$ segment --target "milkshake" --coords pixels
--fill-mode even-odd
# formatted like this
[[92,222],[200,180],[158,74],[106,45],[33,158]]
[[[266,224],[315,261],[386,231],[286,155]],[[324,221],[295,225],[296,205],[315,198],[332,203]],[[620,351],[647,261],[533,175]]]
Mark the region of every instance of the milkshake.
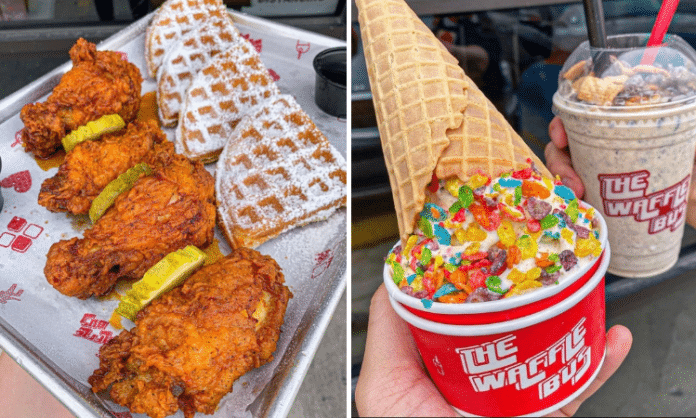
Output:
[[596,50],[584,42],[571,54],[560,74],[558,90],[554,96],[554,111],[563,121],[568,138],[572,162],[585,186],[585,200],[602,212],[608,226],[612,255],[608,272],[627,277],[648,277],[668,270],[676,263],[681,245],[696,141],[696,52],[678,36],[670,35],[659,48],[646,48],[647,33],[609,37],[607,50]]

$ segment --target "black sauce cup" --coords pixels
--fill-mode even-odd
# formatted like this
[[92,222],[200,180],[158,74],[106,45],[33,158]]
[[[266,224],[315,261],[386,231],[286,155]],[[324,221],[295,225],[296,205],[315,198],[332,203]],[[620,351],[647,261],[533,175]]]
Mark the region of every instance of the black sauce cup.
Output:
[[314,57],[313,65],[316,73],[315,90],[315,101],[319,108],[331,115],[342,118],[346,118],[346,83],[347,85],[346,57],[347,49],[344,47],[325,49]]

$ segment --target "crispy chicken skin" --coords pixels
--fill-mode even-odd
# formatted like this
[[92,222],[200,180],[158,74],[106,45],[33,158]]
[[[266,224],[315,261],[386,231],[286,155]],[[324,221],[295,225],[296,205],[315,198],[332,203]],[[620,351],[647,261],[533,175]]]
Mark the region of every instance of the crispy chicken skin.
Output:
[[142,162],[148,163],[153,168],[159,164],[162,158],[161,154],[174,154],[173,143],[167,141],[166,136],[154,120],[144,122],[132,122],[124,129],[115,133],[104,135],[99,141],[86,141],[77,145],[72,151],[67,154],[56,175],[45,180],[41,187],[38,199],[39,204],[54,212],[69,212],[75,214],[87,214],[93,201],[106,186],[110,182],[136,164]]
[[193,162],[179,154],[169,154],[161,167],[157,168],[152,175],[141,177],[129,191],[118,196],[113,204],[91,229],[85,231],[82,238],[74,238],[54,243],[49,250],[44,271],[47,281],[63,294],[83,299],[108,293],[119,278],[140,279],[149,268],[169,253],[191,244],[203,249],[212,243],[216,216],[213,177],[201,163]]
[[120,53],[112,51],[97,51],[95,45],[81,38],[70,49],[70,55],[73,65],[72,69],[65,73],[46,101],[25,105],[19,114],[25,126],[22,132],[22,140],[26,151],[40,158],[47,158],[62,146],[61,139],[72,130],[104,115],[118,113],[127,123],[135,119],[140,105],[142,77],[138,68],[123,57]]
[[94,392],[106,391],[111,385],[110,394],[113,401],[129,408],[133,413],[144,413],[153,418],[162,418],[182,410],[186,418],[192,418],[196,412],[212,414],[223,396],[232,391],[234,381],[247,372],[272,360],[288,301],[292,295],[284,283],[284,277],[276,261],[251,249],[239,248],[224,258],[197,271],[180,286],[157,299],[137,315],[135,328],[122,332],[99,349],[100,366],[88,380]]

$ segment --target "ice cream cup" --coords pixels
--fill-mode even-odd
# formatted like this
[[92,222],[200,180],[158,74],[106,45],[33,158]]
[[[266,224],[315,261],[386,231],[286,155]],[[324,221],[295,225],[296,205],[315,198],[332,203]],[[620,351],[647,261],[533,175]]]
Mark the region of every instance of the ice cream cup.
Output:
[[605,352],[605,311],[604,276],[611,258],[606,225],[602,217],[598,215],[603,252],[601,256],[560,280],[558,285],[544,287],[529,293],[500,300],[467,304],[447,304],[434,302],[430,308],[425,308],[421,301],[400,291],[392,279],[390,266],[385,265],[384,280],[393,307],[397,314],[407,322],[424,363],[433,381],[444,397],[460,414],[470,416],[509,416],[542,415],[562,407],[582,393],[595,378],[604,360]]
[[[608,272],[627,277],[648,277],[669,270],[677,261],[684,229],[688,194],[696,147],[696,96],[691,92],[672,101],[648,105],[614,106],[588,104],[575,100],[562,91],[564,73],[579,62],[588,59],[594,52],[585,42],[572,53],[561,72],[560,86],[553,99],[554,111],[562,120],[567,134],[573,166],[585,185],[585,200],[602,212],[609,227],[609,239],[613,253]],[[636,66],[648,48],[644,48],[648,33],[608,37],[608,48],[600,53],[617,56]],[[670,35],[657,54],[656,63],[667,64],[674,60],[692,67],[696,59],[696,52],[678,36]]]

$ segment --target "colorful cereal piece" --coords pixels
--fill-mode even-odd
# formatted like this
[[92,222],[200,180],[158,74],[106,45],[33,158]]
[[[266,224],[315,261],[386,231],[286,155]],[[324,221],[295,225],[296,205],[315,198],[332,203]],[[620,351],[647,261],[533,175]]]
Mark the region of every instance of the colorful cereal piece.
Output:
[[507,177],[509,178],[501,178],[498,182],[499,185],[503,187],[508,188],[514,188],[522,185],[522,181],[518,179]]
[[532,171],[531,167],[529,167],[516,171],[512,172],[512,177],[516,179],[529,179],[532,175],[533,171]]
[[532,233],[538,232],[541,230],[541,226],[539,221],[535,219],[528,219],[527,224],[526,226],[529,231],[530,232],[534,232]]
[[479,242],[476,242],[469,244],[466,248],[463,254],[466,256],[471,256],[477,254],[482,254],[479,252],[480,248],[480,244]]
[[467,284],[473,289],[485,286],[486,275],[479,269],[475,269],[470,271],[468,275],[468,280]]
[[559,223],[559,218],[553,214],[548,214],[548,215],[539,221],[540,225],[542,229],[549,229],[553,227]]
[[541,268],[537,267],[535,267],[526,272],[525,276],[527,281],[530,281],[535,280],[541,276]]
[[545,269],[548,274],[552,274],[558,271],[562,268],[562,267],[563,266],[555,264],[557,265],[554,265]]
[[421,211],[420,216],[425,218],[433,222],[441,222],[447,220],[447,212],[442,208],[432,203],[426,203],[423,210]]
[[575,194],[574,193],[571,189],[564,185],[556,185],[554,188],[554,193],[560,197],[568,201],[571,201],[576,198]]
[[578,218],[579,214],[579,209],[578,207],[579,203],[577,198],[571,201],[568,205],[565,210],[565,213],[568,215],[572,222],[576,222]]
[[514,206],[516,206],[520,205],[522,197],[522,190],[521,186],[519,186],[514,189],[514,203],[513,201]]
[[488,210],[482,205],[477,203],[473,203],[469,208],[470,211],[479,225],[485,229],[489,231],[495,231],[500,224],[500,216],[496,211],[492,211]]
[[451,236],[447,229],[435,223],[434,228],[434,235],[435,237],[441,245],[451,245]]
[[421,264],[426,266],[430,263],[432,256],[432,252],[429,248],[425,247],[424,247],[421,252],[420,260]]
[[531,258],[535,256],[538,250],[538,245],[536,241],[529,235],[524,235],[519,237],[515,245],[520,249],[521,257],[523,259],[527,259]]
[[466,210],[463,208],[456,212],[456,213],[453,218],[452,218],[454,222],[462,223],[466,221]]
[[593,253],[598,246],[599,242],[596,238],[592,237],[585,239],[579,239],[577,240],[574,252],[577,257],[582,258],[587,256]]
[[521,185],[521,189],[523,196],[528,197],[534,196],[539,198],[544,199],[550,196],[550,191],[544,185],[537,182],[524,180]]
[[509,205],[504,205],[503,203],[499,203],[498,206],[499,210],[508,218],[513,221],[517,222],[521,222],[525,221],[526,217],[524,210],[521,206],[514,207]]
[[479,228],[477,225],[472,223],[465,231],[465,240],[477,242],[484,241],[487,237],[487,233]]
[[501,243],[507,248],[515,244],[517,237],[515,233],[514,228],[511,222],[507,220],[503,220],[500,225],[497,229],[497,233]]
[[453,272],[452,273],[449,278],[449,281],[453,284],[459,289],[464,289],[464,287],[467,283],[468,277],[467,279],[467,275],[464,271],[458,270],[457,270]]
[[455,177],[448,179],[445,183],[445,189],[454,197],[458,197],[459,195],[459,190],[462,185],[462,182],[456,177]]
[[445,283],[434,293],[432,298],[435,299],[441,298],[440,297],[454,292],[458,290],[453,284],[449,283]]
[[479,189],[477,188],[490,184],[491,178],[483,173],[477,172],[467,181],[466,185],[470,187],[472,190]]
[[428,190],[432,193],[436,193],[439,189],[439,181],[435,174],[436,173],[433,173],[431,181],[427,186]]
[[521,253],[519,249],[516,245],[511,245],[507,250],[506,258],[506,262],[507,268],[511,268],[517,264],[521,261]]
[[392,278],[397,286],[404,278],[404,270],[402,266],[394,261],[391,262],[391,263],[393,274],[392,273]]
[[462,205],[461,201],[457,200],[452,204],[448,210],[450,214],[455,214],[459,212],[463,209],[463,205]]
[[453,292],[442,296],[438,298],[438,302],[454,304],[452,303],[464,303],[468,294],[463,291],[456,291],[458,292]]
[[435,235],[433,233],[433,229],[432,225],[428,219],[421,217],[418,222],[418,225],[420,229],[426,237],[431,238]]
[[404,248],[403,253],[402,253],[404,257],[408,257],[408,255],[415,246],[417,242],[418,237],[415,235],[411,235],[408,239],[405,247]]
[[499,277],[494,275],[495,276],[489,276],[486,280],[485,282],[486,286],[489,290],[499,294],[504,294],[505,290],[501,289],[501,281]]
[[458,195],[458,200],[463,208],[467,208],[473,203],[474,199],[473,189],[469,185],[464,185],[459,188]]
[[433,301],[429,299],[422,298],[421,301],[423,305],[426,309],[430,309],[432,307],[433,303]]
[[508,274],[507,278],[515,284],[520,283],[526,279],[526,275],[522,272],[515,268],[513,268]]
[[509,297],[523,294],[528,292],[534,289],[542,286],[542,284],[535,280],[528,280],[521,283],[514,285],[503,297]]

